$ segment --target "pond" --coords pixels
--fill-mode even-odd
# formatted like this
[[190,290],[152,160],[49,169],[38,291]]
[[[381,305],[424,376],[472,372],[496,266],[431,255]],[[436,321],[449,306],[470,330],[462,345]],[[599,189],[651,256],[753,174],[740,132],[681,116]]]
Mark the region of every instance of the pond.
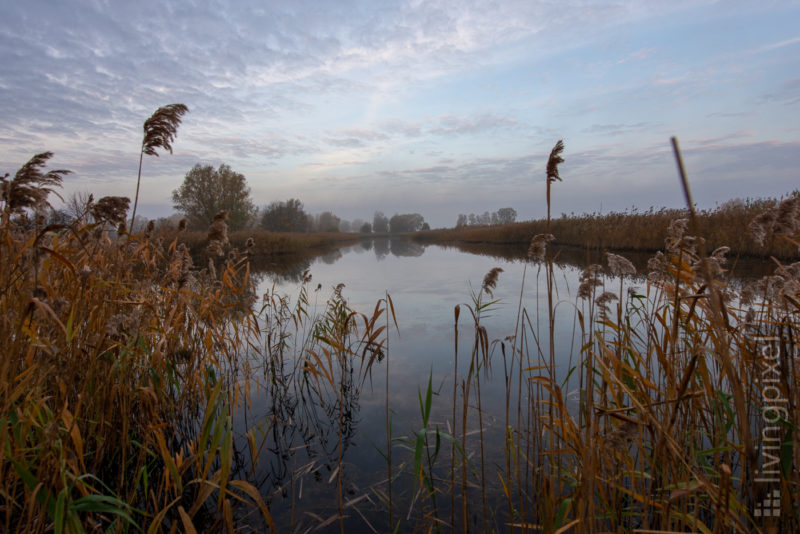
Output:
[[[344,503],[346,532],[385,532],[389,529],[386,404],[390,410],[392,443],[391,457],[393,524],[401,522],[400,531],[412,530],[422,518],[434,515],[447,524],[451,515],[450,469],[452,445],[446,435],[463,435],[462,422],[453,423],[456,340],[453,309],[459,305],[457,402],[462,413],[464,382],[476,337],[473,313],[480,297],[480,325],[486,328],[489,358],[480,376],[480,401],[471,385],[465,448],[455,456],[467,455],[472,469],[486,469],[489,507],[503,508],[502,488],[494,474],[505,465],[504,446],[506,417],[518,418],[517,406],[528,404],[522,388],[518,389],[519,373],[511,369],[512,341],[521,315],[527,323],[526,351],[536,367],[548,361],[548,303],[544,268],[525,261],[517,249],[494,248],[484,255],[399,239],[374,239],[361,242],[294,265],[260,273],[259,294],[286,295],[287,309],[295,309],[305,273],[312,275],[305,283],[305,312],[311,318],[324,315],[328,298],[339,293],[350,309],[370,317],[378,300],[390,296],[397,325],[384,313],[379,324],[388,325],[388,341],[362,382],[356,363],[341,397],[315,395],[301,385],[313,377],[296,372],[305,353],[295,348],[279,366],[262,362],[262,373],[254,373],[251,404],[238,412],[235,422],[241,459],[239,475],[253,481],[268,499],[279,532],[339,531],[339,481]],[[575,369],[580,362],[581,336],[577,312],[581,307],[577,294],[581,270],[590,261],[601,262],[583,251],[566,250],[559,254],[554,279],[556,374],[568,404],[577,405],[579,398]],[[429,379],[432,387],[428,423],[431,450],[435,452],[435,430],[439,428],[442,444],[430,480],[436,487],[433,504],[422,490],[420,480],[414,476],[414,443],[422,426]],[[629,277],[623,281],[604,275],[607,290],[630,296],[646,292],[645,276]],[[485,274],[496,267],[502,268],[491,296],[480,291]],[[258,530],[264,528],[254,513],[238,519]],[[627,255],[642,273],[649,255]],[[479,490],[472,488],[469,506],[481,506]],[[498,513],[490,528],[505,530]],[[286,345],[303,343],[287,336]],[[761,274],[750,269],[749,276]]]

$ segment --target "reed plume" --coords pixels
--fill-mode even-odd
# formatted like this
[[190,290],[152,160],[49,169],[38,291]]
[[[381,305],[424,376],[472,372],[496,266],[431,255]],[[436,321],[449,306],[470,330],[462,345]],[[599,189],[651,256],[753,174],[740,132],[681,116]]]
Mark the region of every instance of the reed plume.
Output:
[[228,230],[226,221],[227,217],[227,211],[223,210],[216,214],[208,232],[207,242],[208,244],[206,249],[209,254],[217,256],[221,256],[224,254],[223,247],[229,243]]
[[776,234],[785,234],[791,236],[798,230],[798,216],[800,216],[800,197],[794,196],[783,200],[778,207],[773,228]]
[[594,293],[595,288],[604,285],[598,276],[601,271],[601,266],[596,264],[591,264],[583,270],[579,278],[580,282],[578,292],[578,297],[584,299],[590,298]]
[[547,244],[556,238],[551,234],[536,234],[531,241],[527,252],[528,260],[536,262],[540,262],[544,260],[547,248]]
[[609,268],[612,274],[616,276],[632,275],[636,273],[635,266],[626,258],[622,256],[606,252]]
[[769,234],[780,234],[791,237],[800,229],[800,225],[797,218],[800,217],[800,196],[792,196],[780,202],[777,207],[771,207],[760,214],[752,220],[748,227],[749,232],[756,243],[763,247]]
[[562,180],[559,174],[558,165],[565,161],[561,155],[564,149],[563,140],[559,140],[553,148],[548,159],[547,168],[547,178],[549,182],[557,181],[562,181]]
[[141,149],[136,191],[133,210],[130,224],[132,228],[136,213],[140,186],[143,158],[144,154],[158,156],[156,149],[161,148],[172,153],[172,144],[177,134],[177,129],[181,122],[181,117],[188,112],[188,107],[183,104],[172,104],[158,108],[151,117],[146,120],[143,126],[144,133]]
[[499,273],[503,272],[503,268],[495,267],[490,270],[485,276],[483,280],[482,286],[482,290],[487,293],[491,297],[493,297],[492,289],[496,288]]
[[72,172],[67,170],[54,170],[43,172],[44,167],[48,159],[52,157],[53,153],[48,151],[36,155],[19,169],[12,180],[8,181],[8,173],[0,178],[0,200],[5,202],[5,211],[12,213],[22,213],[26,208],[39,209],[49,207],[47,200],[48,194],[53,193],[60,197],[53,189],[60,186],[64,176]]

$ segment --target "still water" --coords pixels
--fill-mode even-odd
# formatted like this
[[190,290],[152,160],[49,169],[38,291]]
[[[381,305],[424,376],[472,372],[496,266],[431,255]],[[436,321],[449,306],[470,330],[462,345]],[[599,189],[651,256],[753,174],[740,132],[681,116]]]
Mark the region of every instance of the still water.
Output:
[[[387,505],[380,500],[387,494],[386,426],[385,403],[388,397],[392,424],[392,459],[394,520],[401,519],[401,531],[411,530],[422,508],[410,465],[413,455],[398,439],[413,435],[421,428],[420,398],[431,378],[433,393],[429,428],[452,434],[452,417],[455,346],[454,307],[461,305],[458,333],[459,381],[466,373],[475,331],[471,312],[485,274],[497,266],[503,270],[491,297],[483,294],[482,302],[495,302],[481,313],[480,323],[486,328],[491,345],[491,371],[482,384],[482,424],[486,446],[486,464],[490,474],[502,465],[507,370],[500,342],[504,342],[509,360],[520,308],[525,308],[530,322],[529,357],[538,358],[537,344],[548,351],[547,296],[544,271],[520,258],[519,251],[495,250],[493,255],[479,255],[433,245],[425,246],[407,240],[367,240],[287,268],[282,265],[281,274],[261,273],[260,292],[286,295],[292,304],[299,296],[303,270],[308,270],[313,278],[307,283],[309,316],[320,315],[337,285],[351,310],[371,316],[377,301],[388,293],[393,301],[398,328],[390,327],[387,357],[373,365],[372,380],[350,382],[342,407],[346,419],[342,425],[334,398],[324,399],[276,387],[274,375],[256,373],[251,404],[237,415],[235,426],[240,436],[236,444],[241,457],[240,475],[252,481],[268,499],[280,531],[338,531],[337,476],[341,465],[347,531],[354,532],[388,531]],[[581,305],[576,297],[582,265],[599,260],[574,251],[571,258],[566,252],[555,270],[555,324],[556,372],[560,382],[578,364],[581,341],[576,311]],[[436,471],[442,477],[439,513],[444,520],[449,519],[448,475],[451,445],[445,440]],[[624,291],[645,292],[644,276],[624,280]],[[640,272],[644,271],[647,255],[629,256]],[[577,403],[577,392],[567,383],[567,402]],[[607,289],[619,291],[619,280],[606,278]],[[467,452],[474,460],[477,445],[473,434]],[[253,516],[239,518],[259,530],[258,519]],[[256,446],[257,466],[252,468],[253,442]],[[389,392],[385,390],[386,364],[389,368]],[[495,487],[493,501],[499,506],[500,491]],[[341,426],[342,462],[338,459]],[[477,421],[470,420],[469,428],[476,428]]]

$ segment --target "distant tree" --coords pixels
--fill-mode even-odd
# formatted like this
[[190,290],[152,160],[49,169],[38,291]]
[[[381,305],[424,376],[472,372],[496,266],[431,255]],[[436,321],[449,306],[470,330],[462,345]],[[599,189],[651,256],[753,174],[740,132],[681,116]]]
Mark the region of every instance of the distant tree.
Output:
[[93,200],[93,195],[87,191],[77,191],[70,196],[65,202],[64,211],[74,220],[82,217],[87,214],[89,206]]
[[350,221],[342,219],[341,221],[340,219],[338,230],[341,232],[345,233],[349,233],[351,230],[351,225]]
[[134,219],[131,225],[130,230],[133,234],[140,233],[144,232],[150,219],[141,215],[137,215]]
[[370,224],[371,223],[365,222],[361,225],[360,229],[360,233],[368,234],[372,232],[372,228]]
[[263,208],[261,212],[260,227],[263,229],[276,232],[304,232],[308,231],[308,217],[303,208],[302,202],[298,199],[290,199],[286,201],[274,202]]
[[396,214],[389,220],[389,230],[392,233],[407,232],[415,232],[420,230],[424,223],[424,218],[419,213],[413,213],[411,214]]
[[68,225],[72,223],[75,219],[70,212],[66,209],[52,209],[47,213],[46,222],[47,225]]
[[497,211],[497,218],[499,224],[507,224],[512,223],[516,221],[517,214],[516,210],[510,207],[502,208]]
[[350,231],[356,233],[354,232],[359,232],[365,221],[359,218],[356,218],[351,221],[350,226]]
[[161,217],[156,220],[156,228],[175,229],[179,226],[181,220],[184,219],[184,215],[179,213],[170,215],[169,217]]
[[456,228],[458,228],[463,227],[467,225],[467,215],[463,214],[459,214],[457,220],[456,224]]
[[429,230],[431,229],[429,224],[426,222],[425,221],[422,225],[421,230],[424,231]]
[[216,170],[210,165],[204,166],[197,164],[187,173],[181,186],[172,193],[173,204],[176,209],[185,215],[192,226],[198,228],[208,228],[216,214],[223,210],[228,211],[228,225],[230,230],[237,230],[247,227],[256,213],[244,175],[235,172],[227,165],[223,164]]
[[318,231],[323,232],[338,232],[339,230],[340,218],[335,215],[329,211],[325,211],[317,217],[316,227]]
[[469,224],[470,226],[474,226],[477,224],[477,220],[475,214],[471,213],[470,213],[468,217]]
[[389,220],[381,211],[376,211],[374,215],[373,221],[372,228],[375,233],[384,233],[389,231]]

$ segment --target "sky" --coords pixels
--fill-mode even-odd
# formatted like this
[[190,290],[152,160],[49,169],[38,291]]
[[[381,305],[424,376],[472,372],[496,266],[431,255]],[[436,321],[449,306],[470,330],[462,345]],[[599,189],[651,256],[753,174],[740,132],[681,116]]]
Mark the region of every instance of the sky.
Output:
[[170,153],[145,157],[138,212],[150,218],[172,214],[171,194],[194,164],[227,165],[245,175],[256,205],[298,197],[313,214],[329,209],[344,219],[372,219],[373,213],[421,213],[433,228],[453,226],[459,213],[481,213],[513,206],[520,221],[545,216],[545,166],[550,149],[561,138],[565,145],[560,182],[553,185],[553,215],[684,205],[669,137],[678,137],[697,205],[710,209],[732,198],[779,197],[798,188],[800,172],[800,3],[793,1],[584,0],[306,1],[80,1],[0,0],[0,174],[13,173],[37,152],[52,151],[51,167],[73,170],[64,183],[64,197],[86,190],[96,195],[134,196],[144,122],[160,106],[179,102],[189,106]]

